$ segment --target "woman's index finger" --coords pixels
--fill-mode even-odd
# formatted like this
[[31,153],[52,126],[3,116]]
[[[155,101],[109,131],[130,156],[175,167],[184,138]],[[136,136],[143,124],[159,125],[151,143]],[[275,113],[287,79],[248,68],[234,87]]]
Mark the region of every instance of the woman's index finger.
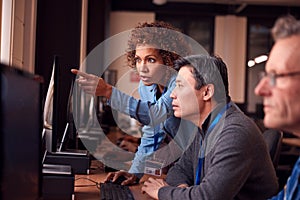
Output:
[[84,72],[80,71],[76,69],[71,69],[71,72],[74,74],[81,76],[85,78],[89,78],[90,76],[90,75]]

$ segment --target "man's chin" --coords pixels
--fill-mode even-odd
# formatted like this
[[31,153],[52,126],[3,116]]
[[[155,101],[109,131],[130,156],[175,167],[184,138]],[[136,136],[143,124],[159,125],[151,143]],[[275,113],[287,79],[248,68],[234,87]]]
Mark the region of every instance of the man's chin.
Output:
[[182,118],[181,113],[175,111],[174,114],[174,116],[178,118]]
[[272,118],[273,117],[269,115],[265,115],[263,122],[264,122],[264,125],[266,128],[279,129],[281,128],[279,124],[274,121],[274,117]]

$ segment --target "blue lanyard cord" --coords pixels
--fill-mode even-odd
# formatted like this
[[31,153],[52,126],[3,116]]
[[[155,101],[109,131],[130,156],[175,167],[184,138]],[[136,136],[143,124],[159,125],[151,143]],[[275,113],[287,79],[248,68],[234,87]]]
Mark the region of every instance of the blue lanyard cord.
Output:
[[206,138],[209,136],[207,135],[209,135],[220,120],[222,116],[225,112],[230,106],[230,102],[223,107],[214,119],[213,121],[208,128],[204,137],[204,138],[201,139],[200,144],[200,153],[199,155],[197,169],[196,174],[195,185],[199,185],[201,180],[201,176],[203,164],[205,156],[204,153],[205,153],[205,149],[206,143],[204,145],[202,141]]
[[[202,156],[203,151],[201,151],[201,154],[198,159],[198,163],[197,167],[196,176],[195,185],[199,185],[200,184],[201,174],[203,163],[204,159],[203,154]],[[202,138],[200,142],[201,148],[202,146]]]
[[207,134],[209,134],[213,129],[219,121],[220,120],[222,116],[225,112],[230,106],[230,103],[229,103],[225,105],[220,111],[213,121],[210,125],[207,131]]

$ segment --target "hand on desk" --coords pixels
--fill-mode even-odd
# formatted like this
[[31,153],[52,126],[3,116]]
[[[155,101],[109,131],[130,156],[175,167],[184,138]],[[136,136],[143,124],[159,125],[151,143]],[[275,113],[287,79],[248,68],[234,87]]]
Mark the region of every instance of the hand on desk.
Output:
[[129,173],[125,171],[118,171],[116,172],[112,172],[108,173],[108,174],[105,179],[104,182],[108,182],[110,181],[114,182],[121,176],[125,177],[127,179],[125,180],[120,184],[123,185],[131,185],[136,183],[137,179],[137,177],[133,174]]
[[158,199],[158,192],[161,187],[168,186],[168,184],[162,179],[155,179],[150,177],[147,181],[145,181],[143,186],[142,187],[142,192],[145,192],[150,196],[155,199]]
[[79,85],[86,93],[97,96],[103,96],[107,98],[110,98],[112,91],[112,87],[111,85],[106,83],[103,79],[95,75],[86,73],[78,70],[76,69],[71,69],[71,71],[72,73],[77,75],[80,76],[76,81]]

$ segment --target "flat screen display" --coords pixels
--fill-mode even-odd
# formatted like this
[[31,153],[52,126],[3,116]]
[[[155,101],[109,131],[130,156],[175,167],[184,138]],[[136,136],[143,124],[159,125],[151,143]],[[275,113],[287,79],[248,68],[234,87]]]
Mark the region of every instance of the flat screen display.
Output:
[[0,199],[4,200],[21,199],[32,200],[41,198],[41,145],[42,119],[42,112],[41,83],[36,76],[2,64],[0,64],[0,83],[1,93],[0,116],[0,175]]

